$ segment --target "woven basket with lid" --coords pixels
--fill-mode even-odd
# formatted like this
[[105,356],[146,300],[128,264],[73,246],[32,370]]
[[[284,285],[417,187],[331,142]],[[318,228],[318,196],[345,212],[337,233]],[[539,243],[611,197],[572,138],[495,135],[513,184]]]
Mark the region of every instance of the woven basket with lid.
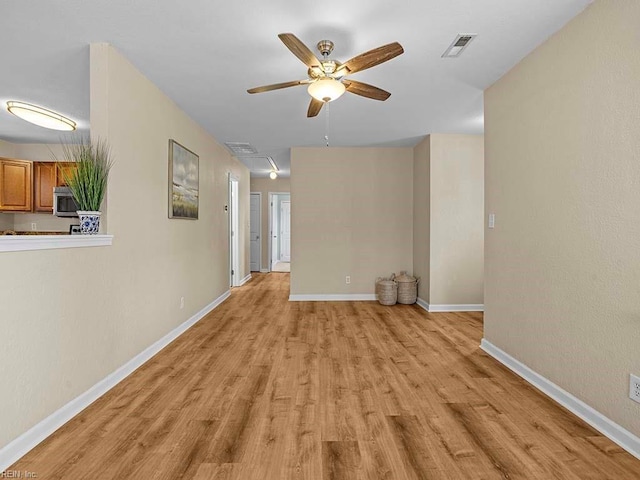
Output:
[[393,305],[397,303],[398,285],[394,279],[396,274],[392,274],[390,278],[383,278],[379,277],[376,281],[376,293],[379,303],[383,305]]
[[420,280],[412,276],[408,275],[406,271],[401,271],[399,275],[395,279],[398,285],[398,296],[397,301],[401,304],[414,304],[417,300],[417,286]]

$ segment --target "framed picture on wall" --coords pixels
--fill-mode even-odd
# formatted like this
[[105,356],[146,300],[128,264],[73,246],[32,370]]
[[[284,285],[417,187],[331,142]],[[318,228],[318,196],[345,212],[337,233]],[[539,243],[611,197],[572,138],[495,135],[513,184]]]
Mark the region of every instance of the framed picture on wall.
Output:
[[198,219],[199,199],[199,157],[193,152],[173,140],[169,140],[169,218]]

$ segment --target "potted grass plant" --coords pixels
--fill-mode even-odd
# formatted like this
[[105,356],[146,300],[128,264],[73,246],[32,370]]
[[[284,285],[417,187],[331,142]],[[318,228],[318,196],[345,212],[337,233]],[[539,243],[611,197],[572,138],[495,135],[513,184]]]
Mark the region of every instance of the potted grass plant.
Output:
[[109,174],[113,161],[109,145],[105,140],[100,139],[94,142],[84,138],[80,143],[62,145],[64,161],[75,163],[75,168],[65,175],[65,180],[77,205],[80,224],[82,234],[95,234],[99,233],[101,212],[100,208],[106,192]]

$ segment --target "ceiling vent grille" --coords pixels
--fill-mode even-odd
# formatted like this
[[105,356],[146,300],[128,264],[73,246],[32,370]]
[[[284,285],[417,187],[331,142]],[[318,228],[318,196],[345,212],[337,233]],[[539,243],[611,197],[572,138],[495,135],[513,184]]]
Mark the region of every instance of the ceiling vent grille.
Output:
[[442,58],[456,58],[460,56],[477,35],[478,34],[459,34],[447,49],[442,56]]
[[225,142],[226,147],[229,149],[231,153],[238,157],[250,155],[254,155],[258,153],[254,147],[248,143],[240,142]]

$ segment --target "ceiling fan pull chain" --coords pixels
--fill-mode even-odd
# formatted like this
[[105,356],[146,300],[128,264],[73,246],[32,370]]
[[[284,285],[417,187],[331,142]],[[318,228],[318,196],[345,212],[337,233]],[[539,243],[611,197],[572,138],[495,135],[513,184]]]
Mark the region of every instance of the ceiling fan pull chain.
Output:
[[329,147],[329,103],[331,102],[326,102],[325,111],[325,136],[326,146]]

